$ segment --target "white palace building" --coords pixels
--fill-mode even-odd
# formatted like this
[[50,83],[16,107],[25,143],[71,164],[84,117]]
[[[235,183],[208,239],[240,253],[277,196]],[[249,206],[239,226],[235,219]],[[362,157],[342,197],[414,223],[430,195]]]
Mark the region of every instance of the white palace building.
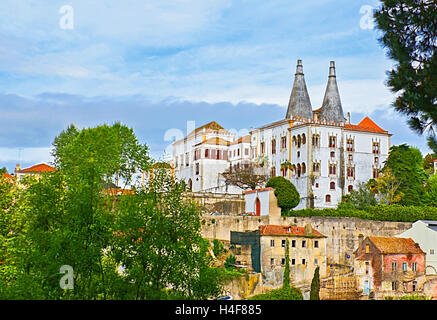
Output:
[[186,137],[173,143],[172,161],[176,178],[187,181],[189,189],[195,192],[232,193],[242,193],[242,190],[234,186],[227,186],[221,174],[230,167],[243,166],[262,157],[267,158],[268,167],[271,176],[284,176],[295,185],[301,197],[301,201],[296,209],[309,208],[335,208],[341,200],[343,195],[350,193],[360,183],[376,177],[389,153],[391,134],[382,129],[367,116],[359,124],[351,124],[349,115],[345,118],[337,85],[335,63],[330,61],[329,76],[322,107],[313,111],[304,77],[302,61],[298,60],[294,82],[285,119],[251,130],[249,135],[237,139],[236,135],[226,130],[214,121],[194,130]]

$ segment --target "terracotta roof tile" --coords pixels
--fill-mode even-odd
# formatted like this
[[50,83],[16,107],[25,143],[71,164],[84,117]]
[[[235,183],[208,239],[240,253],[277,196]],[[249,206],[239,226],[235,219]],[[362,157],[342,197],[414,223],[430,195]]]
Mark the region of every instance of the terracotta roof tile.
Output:
[[231,142],[218,137],[214,137],[216,138],[210,138],[205,141],[202,142],[197,145],[204,144],[215,145],[230,146]]
[[241,137],[237,140],[232,143],[232,145],[243,143],[250,143],[250,135],[245,135],[247,136]]
[[52,172],[56,171],[55,168],[52,167],[44,163],[40,164],[38,164],[30,167],[28,168],[22,169],[16,172],[21,173],[39,173],[48,172]]
[[378,133],[388,133],[388,132],[384,130],[374,123],[369,117],[365,117],[358,125],[346,124],[344,124],[344,128],[347,129],[356,131],[360,131]]
[[13,179],[13,176],[8,173],[3,173],[3,178],[9,179]]
[[401,254],[401,253],[405,254],[409,253],[416,254],[424,254],[421,248],[417,245],[413,239],[409,238],[384,237],[376,237],[370,236],[369,239],[378,249],[381,253],[388,254]]
[[253,193],[258,191],[259,192],[267,191],[270,190],[274,190],[273,188],[269,187],[265,188],[263,188],[252,190],[244,191],[243,194]]
[[265,225],[259,227],[260,233],[262,235],[275,235],[298,236],[306,236],[317,237],[321,238],[322,237],[327,237],[313,228],[312,229],[312,233],[310,234],[305,234],[305,228],[303,227],[292,226],[272,225]]

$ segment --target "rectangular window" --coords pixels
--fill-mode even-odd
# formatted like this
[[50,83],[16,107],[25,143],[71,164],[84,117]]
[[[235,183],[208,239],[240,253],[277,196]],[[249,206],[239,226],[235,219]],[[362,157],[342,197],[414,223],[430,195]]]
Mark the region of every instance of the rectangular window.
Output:
[[318,240],[315,240],[314,243],[314,247],[316,248],[320,247],[317,245],[319,245]]
[[317,265],[318,265],[318,259],[314,259],[314,264]]
[[270,240],[270,246],[273,247],[275,246],[274,241],[275,240]]
[[205,158],[208,159],[209,157],[209,149],[205,149]]
[[305,248],[306,246],[306,240],[302,240],[302,248]]
[[329,139],[329,147],[334,148],[336,147],[336,137],[330,136]]
[[270,264],[273,265],[274,265],[274,258],[271,258],[270,260]]
[[302,265],[305,265],[306,263],[306,259],[302,259]]
[[291,247],[295,248],[296,246],[296,240],[292,240],[291,245]]
[[295,259],[291,259],[291,265],[295,265],[296,263]]
[[198,163],[196,163],[196,175],[199,175],[200,169],[200,164]]
[[398,267],[396,262],[393,262],[392,265],[392,272],[393,272],[397,271],[397,267]]
[[274,138],[272,141],[272,154],[276,154],[276,141]]
[[430,249],[430,255],[434,255],[435,254],[434,251],[435,253],[434,249]]
[[417,263],[412,263],[412,269],[413,271],[417,271]]
[[245,156],[248,156],[249,154],[249,148],[245,148],[244,150]]
[[395,291],[397,290],[398,286],[397,282],[392,282],[392,290]]
[[286,245],[286,240],[282,240],[281,244],[283,248],[284,247],[285,249]]
[[260,145],[261,153],[262,154],[266,153],[265,152],[265,145],[263,141]]
[[284,265],[285,265],[285,260],[287,259],[283,258],[281,260],[281,264]]
[[407,263],[403,263],[402,267],[404,272],[407,271]]

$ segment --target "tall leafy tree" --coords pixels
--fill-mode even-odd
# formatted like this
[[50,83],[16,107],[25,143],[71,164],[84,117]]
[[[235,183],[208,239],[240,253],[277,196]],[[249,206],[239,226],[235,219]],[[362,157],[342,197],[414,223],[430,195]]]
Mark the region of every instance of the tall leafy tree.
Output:
[[314,272],[314,275],[311,284],[310,296],[310,300],[320,300],[319,291],[320,293],[320,282],[319,267],[317,267]]
[[399,185],[393,195],[392,194],[393,199],[398,195],[402,194],[399,204],[406,205],[419,205],[422,203],[424,192],[424,185],[427,177],[423,168],[423,160],[421,152],[416,148],[411,147],[405,144],[397,146],[391,146],[389,157],[388,157],[382,170],[383,174],[390,171],[399,182]]
[[209,267],[212,261],[208,253],[209,242],[202,239],[200,232],[201,222],[200,218],[201,210],[193,203],[182,201],[182,194],[185,190],[185,185],[175,181],[166,169],[155,169],[152,181],[142,190],[133,195],[124,197],[117,209],[116,231],[117,236],[111,251],[117,263],[124,267],[126,275],[126,283],[131,289],[133,299],[161,299],[167,287],[171,287],[174,295],[189,298],[206,298],[221,294],[220,277],[218,270]]
[[412,129],[421,134],[429,132],[428,145],[437,154],[437,142],[436,138],[437,120],[437,55],[436,51],[437,45],[437,24],[436,20],[437,8],[435,0],[381,0],[382,4],[374,14],[377,26],[382,33],[380,41],[387,50],[389,57],[395,61],[393,69],[389,71],[387,84],[392,91],[398,94],[393,106],[395,110],[410,117],[409,124]]

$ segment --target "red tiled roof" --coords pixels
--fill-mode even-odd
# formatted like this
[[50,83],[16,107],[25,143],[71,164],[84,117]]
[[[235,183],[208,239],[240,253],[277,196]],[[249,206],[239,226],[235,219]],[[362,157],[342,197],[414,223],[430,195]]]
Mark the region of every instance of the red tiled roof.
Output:
[[13,176],[8,173],[3,173],[3,177],[7,179],[13,179]]
[[292,226],[272,225],[265,225],[259,227],[260,233],[262,235],[275,235],[298,236],[302,236],[323,237],[327,237],[313,228],[311,234],[305,234],[305,228],[303,227]]
[[273,188],[269,187],[267,188],[263,188],[252,190],[244,191],[243,194],[253,193],[258,191],[259,192],[267,191],[270,190],[274,190]]
[[221,145],[228,146],[232,143],[231,142],[218,137],[214,137],[216,138],[210,138],[205,141],[200,143],[199,145],[202,144],[217,145]]
[[248,135],[240,138],[236,141],[232,143],[232,145],[236,144],[245,143],[250,143],[250,136]]
[[407,253],[416,254],[424,254],[421,248],[417,245],[413,239],[409,238],[384,237],[376,237],[370,236],[369,239],[378,249],[381,253],[386,254],[409,254]]
[[379,133],[388,133],[388,132],[384,130],[374,123],[369,117],[365,117],[358,125],[346,124],[344,124],[344,128],[347,129],[357,131],[361,131]]
[[44,163],[40,164],[38,164],[30,167],[28,168],[22,169],[16,172],[21,173],[37,173],[50,172],[54,172],[55,170],[56,169]]

